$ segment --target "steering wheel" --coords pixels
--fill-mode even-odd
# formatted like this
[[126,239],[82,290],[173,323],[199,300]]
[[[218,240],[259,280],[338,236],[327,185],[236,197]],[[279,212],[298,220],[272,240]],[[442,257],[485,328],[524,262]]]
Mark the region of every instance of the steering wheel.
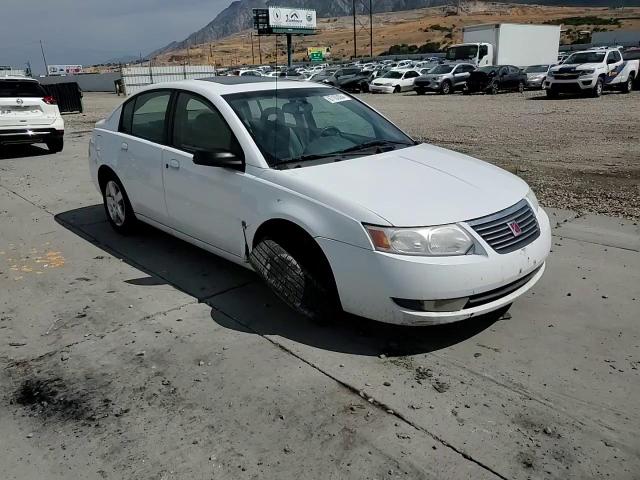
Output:
[[323,129],[320,133],[319,137],[336,136],[342,136],[342,132],[336,127],[335,126],[331,126]]

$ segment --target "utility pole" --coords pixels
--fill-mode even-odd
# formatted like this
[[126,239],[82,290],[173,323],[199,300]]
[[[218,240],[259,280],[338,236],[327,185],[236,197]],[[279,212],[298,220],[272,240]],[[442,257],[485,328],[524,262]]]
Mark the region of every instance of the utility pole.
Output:
[[40,40],[40,43],[42,54],[45,67],[46,74],[48,77],[48,66],[44,51],[43,44],[42,40]]
[[258,34],[258,43],[259,57],[259,61],[262,66],[262,59],[261,42],[261,36],[262,35]]
[[251,42],[252,61],[252,65],[255,65],[255,60],[254,47],[253,36],[253,32],[250,32]]
[[373,59],[373,15],[372,4],[372,0],[369,0],[369,10],[370,30],[370,58]]
[[353,59],[357,58],[357,42],[356,21],[356,0],[352,0],[353,18],[353,36],[354,48],[354,52]]

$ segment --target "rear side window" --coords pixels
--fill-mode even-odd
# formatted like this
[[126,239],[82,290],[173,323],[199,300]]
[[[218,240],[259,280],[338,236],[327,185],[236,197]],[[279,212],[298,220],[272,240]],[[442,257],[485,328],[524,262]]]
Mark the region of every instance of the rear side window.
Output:
[[511,74],[515,74],[520,73],[520,69],[514,66],[509,66],[509,71]]
[[133,112],[135,104],[135,98],[125,103],[122,110],[120,127],[119,131],[127,134],[131,134],[131,131]]
[[131,115],[130,131],[125,133],[157,143],[164,143],[165,139],[165,133],[167,110],[171,96],[171,91],[155,91],[138,95],[133,102],[132,113],[128,112],[129,104],[123,111],[123,128],[127,128],[128,115]]
[[0,80],[0,98],[25,97],[37,97],[42,98],[46,95],[42,87],[36,81],[10,80]]

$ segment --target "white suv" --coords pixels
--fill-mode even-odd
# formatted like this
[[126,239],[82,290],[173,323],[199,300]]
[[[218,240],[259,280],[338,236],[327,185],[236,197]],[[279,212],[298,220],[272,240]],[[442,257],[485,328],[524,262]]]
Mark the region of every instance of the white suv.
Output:
[[62,118],[55,98],[48,96],[37,80],[24,77],[10,77],[0,77],[0,148],[9,144],[26,144],[45,143],[52,153],[60,152],[63,148],[64,122]]

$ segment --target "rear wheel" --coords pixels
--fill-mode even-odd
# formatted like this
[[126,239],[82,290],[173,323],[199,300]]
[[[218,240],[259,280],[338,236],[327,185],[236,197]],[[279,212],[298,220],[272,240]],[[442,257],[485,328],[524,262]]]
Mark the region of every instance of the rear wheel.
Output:
[[51,153],[57,153],[62,151],[64,146],[64,142],[63,138],[55,138],[57,139],[53,139],[46,142],[46,145],[48,149]]
[[499,86],[497,81],[493,81],[488,90],[488,93],[495,95],[499,93]]
[[127,234],[131,232],[135,226],[137,221],[126,192],[120,181],[114,176],[110,176],[104,184],[103,189],[103,201],[106,215],[109,222],[116,232],[123,234]]
[[622,88],[622,92],[625,93],[630,93],[633,88],[633,83],[634,79],[633,75],[629,75],[627,81],[623,84]]
[[442,83],[441,88],[441,93],[445,95],[450,94],[452,90],[452,86],[450,81],[446,80]]
[[518,91],[519,93],[523,93],[525,89],[525,85],[524,82],[520,81],[518,87]]
[[251,252],[250,261],[255,270],[275,294],[279,296],[286,304],[297,312],[314,320],[324,321],[334,318],[341,311],[336,287],[330,267],[321,250],[310,237],[299,235],[284,235],[276,237],[265,236],[259,241]]

